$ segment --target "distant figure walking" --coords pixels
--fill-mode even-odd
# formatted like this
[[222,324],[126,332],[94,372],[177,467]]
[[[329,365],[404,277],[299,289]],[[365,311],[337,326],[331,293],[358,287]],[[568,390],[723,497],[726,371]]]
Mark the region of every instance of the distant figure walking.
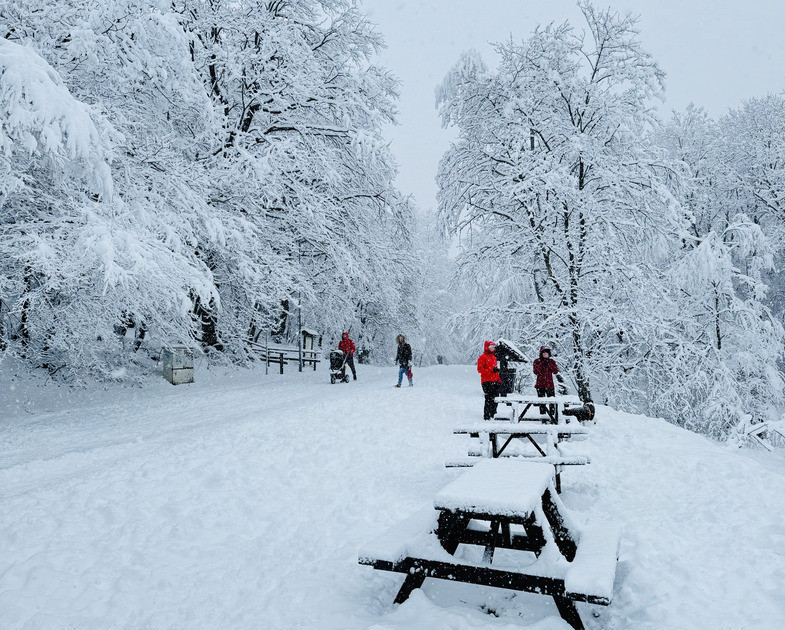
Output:
[[395,387],[400,388],[404,374],[407,375],[409,386],[413,386],[413,377],[411,369],[412,353],[411,346],[406,342],[406,338],[403,334],[399,334],[396,338],[397,346],[396,363],[399,367],[398,382]]
[[344,354],[346,358],[346,363],[350,368],[353,376],[353,380],[357,380],[356,372],[353,358],[356,349],[353,341],[349,337],[348,332],[343,332],[341,340],[338,347]]
[[483,416],[485,420],[490,420],[496,415],[497,405],[495,399],[499,394],[501,383],[501,378],[499,372],[498,362],[495,355],[496,345],[492,340],[486,340],[484,346],[484,351],[477,360],[477,370],[481,376],[481,385],[484,393],[485,399]]
[[[537,376],[535,386],[538,397],[555,397],[555,388],[553,379],[553,375],[558,373],[558,368],[555,361],[551,357],[551,350],[548,346],[544,345],[540,348],[539,358],[533,362],[533,372]],[[540,406],[541,413],[545,414],[545,406]]]

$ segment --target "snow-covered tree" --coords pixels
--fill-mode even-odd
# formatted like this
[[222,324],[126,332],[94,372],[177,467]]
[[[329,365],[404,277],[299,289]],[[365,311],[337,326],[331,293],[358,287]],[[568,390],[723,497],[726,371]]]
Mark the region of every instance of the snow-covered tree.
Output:
[[6,346],[37,364],[44,363],[54,371],[66,365],[82,369],[86,364],[107,365],[98,340],[110,340],[121,309],[173,300],[167,315],[149,318],[170,334],[187,319],[187,310],[177,303],[177,285],[199,283],[200,273],[166,243],[160,221],[139,221],[145,210],[135,200],[123,197],[116,189],[110,167],[118,134],[94,109],[72,96],[57,71],[30,47],[0,39],[1,170],[0,211],[2,234],[2,320]]
[[436,214],[429,212],[420,214],[417,218],[416,236],[413,249],[416,268],[411,285],[409,317],[402,321],[402,332],[409,332],[415,360],[420,365],[430,365],[440,362],[446,363],[471,362],[472,356],[466,342],[468,337],[460,327],[463,321],[460,315],[463,303],[472,299],[466,299],[464,288],[454,279],[455,263],[450,251],[450,242]]
[[[781,246],[781,225],[775,214],[757,204],[755,190],[762,190],[750,181],[751,163],[757,163],[748,150],[738,150],[749,141],[727,131],[734,126],[713,121],[701,110],[690,106],[683,114],[675,114],[663,130],[660,143],[684,166],[679,176],[669,182],[684,211],[686,229],[674,251],[667,271],[671,293],[656,311],[664,323],[660,351],[652,354],[650,378],[646,383],[652,411],[715,437],[724,437],[747,414],[759,420],[776,418],[783,403],[783,382],[778,367],[783,355],[785,337],[781,323],[773,316],[769,307],[767,279],[772,271],[775,254]],[[762,130],[745,125],[750,136],[759,136]]]
[[[51,205],[55,216],[81,195],[108,210],[111,221],[101,238],[85,239],[86,253],[114,269],[103,285],[58,261],[60,290],[80,294],[89,312],[69,334],[73,346],[112,338],[106,332],[124,315],[143,322],[163,341],[197,338],[203,345],[244,357],[245,342],[298,311],[310,312],[324,333],[356,325],[372,336],[381,324],[369,311],[396,314],[407,270],[384,265],[393,250],[408,248],[412,207],[392,185],[396,167],[379,129],[394,116],[395,81],[372,61],[381,41],[354,2],[341,0],[221,1],[108,0],[99,4],[80,0],[37,5],[17,0],[0,1],[0,29],[3,39],[37,50],[77,102],[83,103],[101,131],[97,144],[114,196],[90,190],[58,191],[63,202]],[[102,291],[117,287],[105,308],[93,308],[83,285]],[[24,301],[4,289],[2,312],[21,311]],[[3,286],[34,276],[3,268]],[[5,320],[5,338],[25,330],[20,321]],[[75,230],[71,226],[57,237],[65,244]],[[284,328],[282,332],[294,341],[300,333]],[[24,201],[4,204],[17,212]],[[19,178],[20,166],[7,169]]]
[[452,230],[461,233],[464,245],[460,260],[463,275],[483,297],[465,316],[533,350],[543,341],[554,345],[582,397],[615,398],[624,390],[619,380],[633,368],[645,349],[637,347],[637,307],[640,296],[660,290],[656,263],[677,218],[676,207],[663,183],[664,165],[645,139],[654,122],[650,100],[661,92],[662,74],[652,57],[640,47],[635,19],[579,2],[587,27],[581,34],[566,24],[537,29],[525,42],[498,44],[499,66],[492,72],[475,53],[466,53],[445,79],[438,96],[443,123],[458,128],[459,138],[442,160],[438,176],[441,213]]

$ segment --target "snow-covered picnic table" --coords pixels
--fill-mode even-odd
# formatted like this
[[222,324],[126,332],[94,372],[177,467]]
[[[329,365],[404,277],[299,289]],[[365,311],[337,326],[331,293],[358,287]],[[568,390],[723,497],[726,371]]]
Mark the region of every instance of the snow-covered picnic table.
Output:
[[[561,493],[561,473],[564,466],[573,465],[584,465],[589,463],[589,458],[585,456],[568,456],[563,453],[560,445],[562,441],[577,435],[584,435],[589,432],[586,428],[575,423],[567,424],[546,424],[536,421],[513,422],[501,420],[490,420],[454,427],[454,434],[467,434],[471,436],[479,436],[483,447],[478,451],[470,451],[468,458],[451,460],[446,463],[446,467],[465,467],[474,465],[483,458],[501,458],[510,444],[515,439],[525,440],[535,448],[534,452],[517,454],[524,457],[534,457],[538,463],[545,463],[554,466],[556,490]],[[545,439],[541,444],[534,437],[539,437]]]
[[[541,397],[534,395],[511,393],[505,396],[496,398],[495,402],[501,405],[506,405],[509,409],[503,409],[501,413],[497,413],[497,419],[507,419],[513,422],[519,422],[527,420],[532,420],[556,424],[569,422],[571,416],[564,414],[565,409],[584,405],[578,396],[570,395],[564,395],[552,397]],[[532,406],[537,406],[545,414],[535,417],[525,416]]]
[[[620,537],[619,527],[604,524],[581,528],[576,524],[555,492],[553,466],[517,459],[489,460],[481,462],[437,493],[432,504],[392,528],[360,551],[359,562],[378,569],[403,573],[406,577],[395,600],[401,604],[428,577],[544,594],[553,597],[560,615],[575,629],[584,628],[573,601],[605,605],[611,604]],[[497,563],[492,565],[496,549],[510,550],[497,556]],[[461,545],[470,546],[461,553],[456,553]]]

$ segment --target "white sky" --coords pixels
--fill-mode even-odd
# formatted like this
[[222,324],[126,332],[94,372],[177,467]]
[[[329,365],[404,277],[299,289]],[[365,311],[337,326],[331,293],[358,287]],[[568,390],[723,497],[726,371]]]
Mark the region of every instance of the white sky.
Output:
[[[569,20],[575,27],[583,28],[583,19],[573,0],[362,0],[365,11],[389,44],[379,60],[400,79],[399,125],[386,131],[400,166],[398,185],[404,193],[412,193],[422,209],[436,208],[434,179],[440,157],[445,152],[453,134],[441,128],[434,105],[434,90],[465,49],[477,48],[491,67],[497,63],[490,42],[527,38],[536,25]],[[693,102],[717,117],[749,98],[785,90],[785,0],[595,0],[597,8],[608,7],[639,15],[642,45],[653,54],[666,74],[666,104],[660,109],[664,114]]]

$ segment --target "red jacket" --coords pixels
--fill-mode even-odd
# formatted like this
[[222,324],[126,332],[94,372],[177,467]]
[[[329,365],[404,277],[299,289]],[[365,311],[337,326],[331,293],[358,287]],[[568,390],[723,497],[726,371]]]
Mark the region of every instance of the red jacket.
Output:
[[544,345],[540,350],[540,357],[533,362],[533,371],[537,376],[535,388],[548,389],[555,389],[552,375],[558,373],[558,368],[555,362],[552,358],[543,358],[542,353],[547,349]]
[[348,337],[348,333],[344,333],[342,336],[342,340],[339,342],[338,349],[348,356],[353,356],[355,352],[355,345],[353,341]]
[[491,341],[485,341],[485,352],[478,358],[477,365],[477,370],[481,376],[481,383],[490,382],[501,382],[501,378],[499,372],[494,370],[494,368],[498,368],[498,362],[496,356],[489,351],[489,346],[495,342]]

